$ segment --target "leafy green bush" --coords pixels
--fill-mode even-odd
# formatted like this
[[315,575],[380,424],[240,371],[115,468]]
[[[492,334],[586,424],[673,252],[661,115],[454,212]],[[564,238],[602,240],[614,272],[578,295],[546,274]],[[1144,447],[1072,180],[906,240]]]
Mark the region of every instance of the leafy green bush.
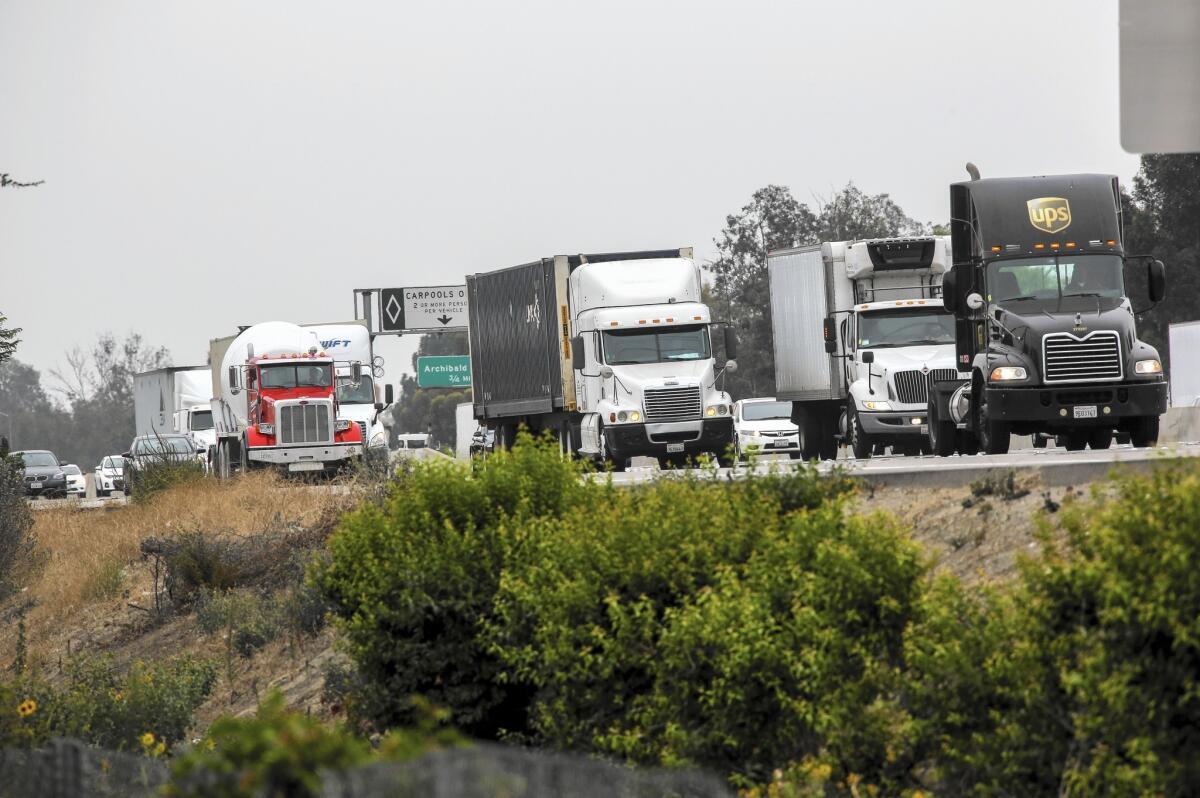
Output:
[[117,668],[110,657],[84,657],[69,662],[65,683],[56,686],[36,677],[22,677],[9,684],[0,684],[0,746],[37,747],[51,736],[75,737],[101,747],[122,750],[143,750],[161,744],[161,753],[182,739],[196,709],[208,694],[216,678],[214,665],[187,656],[150,666],[138,663],[126,673]]
[[256,798],[263,795],[302,798],[319,794],[321,770],[349,768],[376,759],[394,760],[409,759],[423,752],[460,744],[462,739],[453,731],[440,726],[446,715],[426,710],[417,714],[424,720],[418,729],[391,732],[375,750],[368,742],[340,726],[322,723],[307,715],[285,709],[281,694],[272,690],[253,718],[223,717],[215,722],[201,743],[172,762],[172,781],[165,792],[180,798]]
[[611,490],[604,485],[580,482],[580,466],[563,461],[554,447],[532,443],[526,435],[520,446],[471,465],[431,463],[400,474],[382,505],[368,502],[346,517],[329,542],[329,560],[313,565],[312,581],[332,607],[348,649],[366,684],[348,707],[357,716],[383,728],[407,725],[413,720],[409,696],[420,694],[451,710],[453,724],[475,736],[494,737],[500,729],[524,728],[525,689],[500,680],[498,661],[477,638],[480,619],[488,613],[505,563],[513,550],[521,546],[527,520],[575,512],[591,496]]
[[25,498],[23,479],[23,468],[6,456],[0,458],[0,599],[12,592],[14,586],[11,580],[15,567],[28,561],[34,551],[33,520]]
[[141,464],[137,470],[126,468],[127,490],[133,501],[141,503],[149,501],[155,495],[176,485],[207,478],[203,467],[198,461],[192,460],[180,462],[164,456],[162,459],[152,459]]

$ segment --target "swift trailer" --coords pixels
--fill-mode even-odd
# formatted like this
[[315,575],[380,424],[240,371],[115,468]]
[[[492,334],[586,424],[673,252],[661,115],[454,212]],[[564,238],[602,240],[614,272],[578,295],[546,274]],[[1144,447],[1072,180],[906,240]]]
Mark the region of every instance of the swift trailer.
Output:
[[954,377],[954,322],[941,301],[941,280],[950,263],[949,238],[924,236],[827,243],[771,252],[767,256],[774,349],[776,399],[792,402],[792,420],[798,428],[801,458],[835,459],[840,444],[848,444],[856,458],[866,458],[892,447],[895,453],[918,454],[927,450],[927,396],[932,379]]
[[213,340],[210,345],[213,393],[212,406],[218,439],[212,468],[220,478],[258,466],[275,465],[292,472],[336,471],[357,461],[364,455],[364,441],[360,426],[342,415],[335,385],[337,369],[347,368],[351,384],[362,384],[362,362],[341,362],[320,348],[316,333],[286,322],[266,322],[247,327],[237,337]]
[[210,405],[211,387],[211,370],[206,366],[190,367],[167,367],[139,373],[134,375],[135,436],[183,434],[191,440],[197,452],[207,458],[217,442]]
[[1137,337],[1135,315],[1150,308],[1135,308],[1125,291],[1125,274],[1132,269],[1144,270],[1150,307],[1162,300],[1167,287],[1163,262],[1125,253],[1119,188],[1116,177],[1088,174],[1015,178],[979,179],[974,167],[967,167],[975,179],[950,186],[953,268],[943,281],[945,305],[956,318],[956,373],[954,379],[935,382],[929,400],[929,446],[940,456],[977,449],[989,454],[1006,453],[1012,435],[1056,436],[1068,450],[1109,448],[1115,433],[1128,435],[1137,448],[1157,443],[1160,415],[1166,411],[1167,388],[1158,351]]
[[632,456],[651,456],[664,465],[681,465],[691,456],[711,452],[724,465],[732,462],[733,428],[730,397],[720,386],[722,372],[736,370],[736,341],[730,328],[723,330],[727,362],[718,369],[713,352],[711,310],[701,302],[701,277],[690,248],[672,250],[556,256],[513,267],[467,277],[474,418],[495,433],[496,446],[510,446],[520,425],[535,433],[552,432],[565,452],[600,460],[615,470],[624,470]]

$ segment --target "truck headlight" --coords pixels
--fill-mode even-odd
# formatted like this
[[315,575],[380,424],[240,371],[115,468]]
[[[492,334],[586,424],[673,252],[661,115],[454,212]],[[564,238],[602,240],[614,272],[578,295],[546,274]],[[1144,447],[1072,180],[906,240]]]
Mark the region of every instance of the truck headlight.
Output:
[[719,416],[727,415],[728,410],[725,404],[718,404],[717,405],[709,406],[706,410],[706,415],[709,417]]
[[260,434],[271,436],[274,436],[274,427],[273,423],[268,423],[264,422],[258,424],[258,430]]
[[335,428],[337,432],[343,432],[348,431],[351,427],[353,422],[349,420],[342,419],[338,419],[335,424]]
[[886,411],[891,409],[889,402],[880,400],[870,400],[868,401],[862,401],[862,405],[865,409],[875,411]]
[[388,435],[383,432],[377,432],[371,439],[369,444],[371,448],[386,447],[388,443]]
[[990,376],[990,380],[996,382],[1022,380],[1027,378],[1027,373],[1025,367],[1015,366],[1001,366],[993,369]]
[[1135,373],[1140,374],[1162,374],[1162,367],[1160,361],[1156,359],[1139,360],[1135,364]]

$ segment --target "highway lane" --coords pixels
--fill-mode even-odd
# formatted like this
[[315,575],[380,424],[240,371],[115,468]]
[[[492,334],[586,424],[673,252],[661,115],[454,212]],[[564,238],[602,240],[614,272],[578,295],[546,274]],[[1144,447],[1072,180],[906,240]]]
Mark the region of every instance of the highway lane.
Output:
[[[942,457],[931,456],[878,456],[866,460],[844,459],[822,462],[818,468],[827,473],[837,466],[869,482],[893,486],[950,487],[966,485],[989,474],[1013,471],[1038,474],[1047,486],[1076,484],[1102,478],[1115,468],[1147,468],[1157,462],[1200,456],[1200,442],[1166,444],[1152,449],[1136,449],[1128,445],[1098,451],[1088,450],[1072,452],[1059,448],[1017,450],[1005,455],[982,455]],[[619,485],[636,484],[648,481],[663,473],[652,465],[636,465],[623,473],[613,474],[613,483]],[[750,467],[744,464],[732,469],[688,469],[693,474],[718,479],[741,476],[750,472]],[[758,462],[753,469],[763,475],[773,469],[793,469],[797,462],[785,459],[771,459]]]

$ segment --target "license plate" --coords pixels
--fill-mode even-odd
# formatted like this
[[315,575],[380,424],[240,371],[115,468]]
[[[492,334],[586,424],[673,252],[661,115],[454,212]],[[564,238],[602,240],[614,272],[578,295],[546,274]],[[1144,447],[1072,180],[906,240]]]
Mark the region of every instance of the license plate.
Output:
[[780,438],[774,440],[774,446],[777,448],[787,448],[790,443],[787,438]]
[[43,486],[43,482],[30,482],[31,489],[41,489]]
[[683,452],[685,448],[684,444],[680,443],[668,443],[666,446],[666,451],[669,453],[674,453]]
[[294,462],[289,464],[288,468],[289,472],[316,471],[323,470],[324,466],[322,462]]
[[1077,419],[1088,418],[1098,418],[1097,407],[1098,406],[1092,405],[1090,406],[1075,406],[1073,409],[1073,417]]

